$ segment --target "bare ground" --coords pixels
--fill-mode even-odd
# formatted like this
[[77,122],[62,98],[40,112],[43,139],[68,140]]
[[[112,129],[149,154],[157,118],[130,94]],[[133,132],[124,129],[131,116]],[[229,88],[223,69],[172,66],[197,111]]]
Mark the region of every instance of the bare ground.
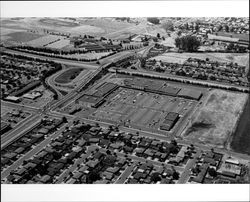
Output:
[[194,141],[205,144],[208,144],[219,147],[224,147],[228,139],[236,127],[236,124],[242,112],[244,104],[247,100],[247,94],[239,93],[234,93],[221,90],[212,90],[210,94],[202,107],[195,113],[191,119],[191,122],[187,128],[183,133],[184,137],[189,140]]

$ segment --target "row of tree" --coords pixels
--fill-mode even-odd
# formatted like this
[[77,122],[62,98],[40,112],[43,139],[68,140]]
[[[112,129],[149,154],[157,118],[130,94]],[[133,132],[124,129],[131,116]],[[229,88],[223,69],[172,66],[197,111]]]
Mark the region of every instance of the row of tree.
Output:
[[[32,51],[25,49],[23,49],[20,51],[30,53],[43,56],[47,56],[55,58],[64,59],[79,61],[86,62],[94,62],[107,57],[113,55],[117,53],[116,51],[110,53],[106,55],[99,58],[89,59],[80,58],[70,57],[66,57],[62,55],[55,55],[52,53],[46,53],[34,51],[30,50]],[[17,48],[10,47],[8,49],[15,50],[19,50],[21,49]],[[80,51],[79,54],[81,53]],[[85,51],[84,53],[86,53]],[[69,52],[68,54],[70,54]]]
[[148,78],[152,78],[157,79],[166,80],[180,82],[187,84],[190,84],[195,85],[208,87],[221,89],[226,90],[236,91],[246,93],[250,93],[250,89],[246,89],[230,86],[225,86],[214,84],[210,84],[197,81],[193,81],[179,78],[159,76],[157,75],[151,75],[140,73],[134,73],[126,71],[117,70],[117,73],[124,74],[128,75],[137,76]]
[[197,38],[197,37],[189,35],[181,37],[178,37],[175,39],[175,43],[176,47],[180,49],[181,50],[188,52],[196,52],[201,44],[201,43]]

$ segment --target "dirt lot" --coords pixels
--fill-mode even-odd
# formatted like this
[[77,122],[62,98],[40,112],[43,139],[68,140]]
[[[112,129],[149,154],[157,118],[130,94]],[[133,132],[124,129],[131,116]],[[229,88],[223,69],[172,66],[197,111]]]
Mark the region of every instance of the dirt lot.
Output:
[[32,91],[38,91],[42,92],[42,96],[33,100],[25,98],[22,99],[21,104],[22,104],[38,108],[42,108],[43,107],[47,104],[53,100],[53,93],[50,91],[45,89],[44,86],[40,86],[36,88]]
[[238,93],[234,93],[221,90],[212,90],[209,95],[203,106],[195,113],[191,120],[191,122],[183,134],[186,139],[197,142],[213,145],[219,147],[224,147],[228,139],[232,133],[236,126],[237,120],[239,119],[242,109],[247,98],[247,94]]

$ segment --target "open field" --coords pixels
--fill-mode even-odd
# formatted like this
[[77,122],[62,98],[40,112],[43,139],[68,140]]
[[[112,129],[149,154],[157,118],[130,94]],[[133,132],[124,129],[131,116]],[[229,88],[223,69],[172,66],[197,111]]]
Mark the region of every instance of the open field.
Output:
[[46,47],[50,48],[54,48],[59,49],[64,48],[64,47],[69,45],[70,44],[70,40],[66,39],[60,39],[60,40],[46,46]]
[[55,82],[62,84],[65,84],[70,82],[78,76],[83,69],[81,68],[71,68],[73,69],[69,69],[65,71],[57,77],[55,78]]
[[174,63],[178,63],[183,64],[187,59],[191,57],[205,60],[207,58],[208,58],[212,61],[224,62],[228,62],[239,63],[237,64],[246,66],[249,60],[249,56],[248,54],[228,53],[180,53],[164,53],[164,54],[157,56],[151,59],[153,59],[160,60],[164,62]]
[[46,35],[48,36],[43,36],[39,38],[29,41],[28,44],[32,46],[44,46],[50,43],[54,42],[58,40],[63,39],[63,37],[54,35]]
[[[169,112],[177,112],[180,116],[180,120],[186,118],[187,113],[193,110],[197,103],[196,101],[179,98],[174,97],[143,92],[138,90],[125,89],[121,88],[111,96],[111,98],[103,105],[94,112],[89,116],[95,119],[102,120],[107,122],[120,124],[135,128],[152,131],[159,131],[160,126]],[[176,126],[170,131],[172,132],[175,130]],[[166,134],[166,132],[163,133]]]
[[37,39],[43,36],[41,35],[28,32],[13,32],[15,33],[11,33],[7,35],[7,36],[11,37],[7,40],[18,42],[22,42],[22,43]]
[[39,20],[39,22],[48,26],[48,25],[51,26],[57,26],[61,27],[59,26],[71,27],[75,27],[79,25],[79,24],[72,21],[69,21],[62,19],[43,18]]
[[224,147],[233,131],[235,130],[236,124],[240,116],[242,109],[247,98],[247,94],[234,93],[221,90],[211,90],[210,94],[204,104],[194,115],[191,120],[191,122],[183,134],[184,137],[189,140],[206,144],[214,145],[218,147]]

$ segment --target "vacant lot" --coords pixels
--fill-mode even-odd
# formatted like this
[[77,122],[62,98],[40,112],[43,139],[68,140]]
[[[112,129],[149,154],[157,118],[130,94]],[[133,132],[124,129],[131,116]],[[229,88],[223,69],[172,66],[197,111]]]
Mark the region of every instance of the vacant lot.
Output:
[[63,84],[69,83],[70,82],[78,76],[83,69],[81,68],[71,68],[73,69],[69,69],[65,71],[57,77],[55,78],[55,82]]
[[50,43],[58,41],[61,39],[63,39],[63,37],[54,35],[46,35],[48,36],[44,36],[30,41],[27,43],[32,46],[45,46],[49,44]]
[[7,36],[11,37],[7,40],[18,42],[22,42],[22,43],[37,39],[41,37],[42,35],[32,33],[28,32],[12,32],[14,33],[9,33]]
[[208,58],[212,61],[225,62],[232,62],[240,64],[238,65],[242,65],[246,66],[248,62],[249,58],[249,56],[248,54],[226,53],[164,53],[164,54],[157,56],[151,59],[153,59],[160,60],[164,62],[174,63],[178,63],[183,64],[187,59],[191,57],[193,58],[197,58],[205,60],[207,58]]
[[40,23],[51,26],[57,26],[74,27],[79,26],[79,24],[72,21],[70,21],[62,19],[43,18],[39,20]]
[[184,133],[184,136],[189,140],[198,142],[206,144],[215,145],[219,147],[224,147],[228,139],[234,130],[236,126],[237,120],[239,119],[242,109],[247,98],[247,94],[235,93],[228,92],[221,90],[212,90],[209,95],[203,106],[195,113],[191,120],[191,122]]
[[66,39],[62,39],[60,40],[55,42],[46,46],[46,47],[50,48],[54,48],[59,49],[64,48],[64,47],[69,45],[70,44],[70,40]]

